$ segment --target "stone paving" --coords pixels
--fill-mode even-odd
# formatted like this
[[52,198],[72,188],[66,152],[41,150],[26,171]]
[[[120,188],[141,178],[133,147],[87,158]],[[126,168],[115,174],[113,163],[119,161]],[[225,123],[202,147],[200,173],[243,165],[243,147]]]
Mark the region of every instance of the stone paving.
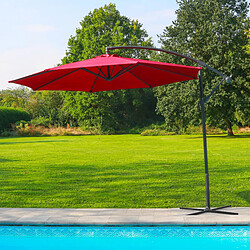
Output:
[[239,207],[237,208],[227,208],[223,210],[226,211],[238,212],[240,215],[230,215],[209,213],[198,215],[187,215],[191,212],[188,210],[182,210],[177,208],[165,209],[73,209],[41,208],[0,208],[0,225],[124,225],[128,224],[135,225],[199,225],[203,224],[210,225],[233,225],[237,224],[242,225],[250,225],[250,207]]

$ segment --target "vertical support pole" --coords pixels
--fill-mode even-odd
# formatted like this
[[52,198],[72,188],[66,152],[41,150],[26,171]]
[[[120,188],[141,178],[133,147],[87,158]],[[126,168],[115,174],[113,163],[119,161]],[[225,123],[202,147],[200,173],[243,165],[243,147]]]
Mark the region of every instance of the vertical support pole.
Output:
[[200,100],[201,108],[202,120],[203,138],[204,157],[205,171],[206,192],[206,209],[209,210],[210,210],[210,200],[209,181],[208,164],[207,149],[207,145],[206,128],[206,124],[205,107],[205,103],[203,90],[202,75],[202,71],[201,69],[199,75],[200,93]]

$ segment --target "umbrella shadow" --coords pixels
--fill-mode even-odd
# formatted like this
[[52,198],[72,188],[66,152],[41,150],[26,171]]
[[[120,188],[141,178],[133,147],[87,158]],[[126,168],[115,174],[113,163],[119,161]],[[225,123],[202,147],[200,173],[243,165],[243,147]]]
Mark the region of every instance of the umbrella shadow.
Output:
[[224,136],[220,136],[210,135],[207,137],[212,138],[216,138],[229,139],[244,138],[250,138],[250,135],[242,134],[243,135],[240,134],[236,134],[238,135],[230,136],[226,135]]
[[0,142],[0,145],[16,144],[20,144],[33,143],[31,144],[36,143],[41,143],[54,142],[58,143],[59,142],[68,142],[68,140],[41,140],[37,141],[38,140],[34,141],[22,141],[6,142]]
[[[143,206],[157,206],[157,199],[172,202],[177,206],[180,202],[184,203],[184,196],[188,199],[192,200],[197,196],[196,202],[204,202],[204,197],[199,195],[204,191],[204,172],[202,161],[169,162],[163,160],[161,161],[153,161],[135,162],[127,164],[98,165],[92,164],[69,164],[41,165],[41,168],[29,170],[27,174],[22,172],[16,173],[20,177],[19,181],[15,183],[8,181],[14,179],[11,175],[6,179],[6,183],[2,184],[3,188],[2,192],[9,192],[14,194],[17,204],[25,207],[30,206],[41,207],[48,206],[53,206],[55,200],[65,200],[63,205],[64,207],[99,206],[108,205],[107,199],[117,207],[130,206],[143,204]],[[249,202],[249,191],[244,191],[237,194],[241,197]],[[39,197],[40,200],[32,203],[32,197]],[[72,193],[72,190],[77,190],[77,192]],[[227,192],[225,189],[220,192]],[[192,195],[194,191],[196,196]]]
[[[124,183],[128,181],[129,183],[133,182],[136,184],[141,182],[146,185],[157,188],[158,184],[165,185],[171,180],[171,182],[175,182],[175,185],[179,186],[178,181],[183,178],[185,183],[189,177],[201,179],[202,186],[203,184],[203,165],[202,161],[194,161],[179,163],[166,163],[166,161],[158,162],[152,161],[142,162],[123,165],[112,165],[100,167],[92,164],[80,166],[76,165],[62,164],[52,167],[54,174],[49,173],[51,174],[47,177],[52,180],[55,178],[64,178],[68,180],[78,180],[80,184],[80,182],[97,183],[110,184],[114,185],[120,182]],[[157,183],[152,182],[152,180],[157,180]],[[181,167],[181,171],[179,170]]]
[[[232,136],[224,135],[207,135],[208,140],[210,138],[225,139],[230,140],[230,139],[234,140],[232,139],[246,138],[250,138],[250,135],[245,135],[247,134],[240,135],[241,134]],[[199,136],[195,136],[184,138],[187,139],[200,139],[204,137],[201,135]]]
[[4,159],[6,158],[0,158],[0,163],[10,162],[14,162],[18,160]]

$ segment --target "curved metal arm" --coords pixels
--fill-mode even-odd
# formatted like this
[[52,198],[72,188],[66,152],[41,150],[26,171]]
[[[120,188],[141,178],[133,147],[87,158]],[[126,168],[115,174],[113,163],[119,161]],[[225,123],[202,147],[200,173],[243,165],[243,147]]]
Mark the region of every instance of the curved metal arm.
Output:
[[204,62],[201,61],[196,59],[189,56],[183,55],[179,53],[163,49],[159,48],[148,47],[142,46],[116,46],[112,47],[106,47],[106,52],[108,55],[110,50],[121,49],[141,49],[157,51],[163,52],[177,56],[190,60],[194,62],[211,70],[217,74],[221,76],[229,83],[232,81],[232,78],[223,74],[217,70],[211,67]]

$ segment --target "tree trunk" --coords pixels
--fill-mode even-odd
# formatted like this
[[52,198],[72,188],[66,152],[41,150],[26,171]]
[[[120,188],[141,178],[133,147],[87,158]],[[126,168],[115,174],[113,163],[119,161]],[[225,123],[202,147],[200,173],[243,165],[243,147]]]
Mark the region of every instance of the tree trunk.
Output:
[[227,119],[225,120],[227,127],[228,136],[234,136],[232,128],[232,126],[231,122]]

